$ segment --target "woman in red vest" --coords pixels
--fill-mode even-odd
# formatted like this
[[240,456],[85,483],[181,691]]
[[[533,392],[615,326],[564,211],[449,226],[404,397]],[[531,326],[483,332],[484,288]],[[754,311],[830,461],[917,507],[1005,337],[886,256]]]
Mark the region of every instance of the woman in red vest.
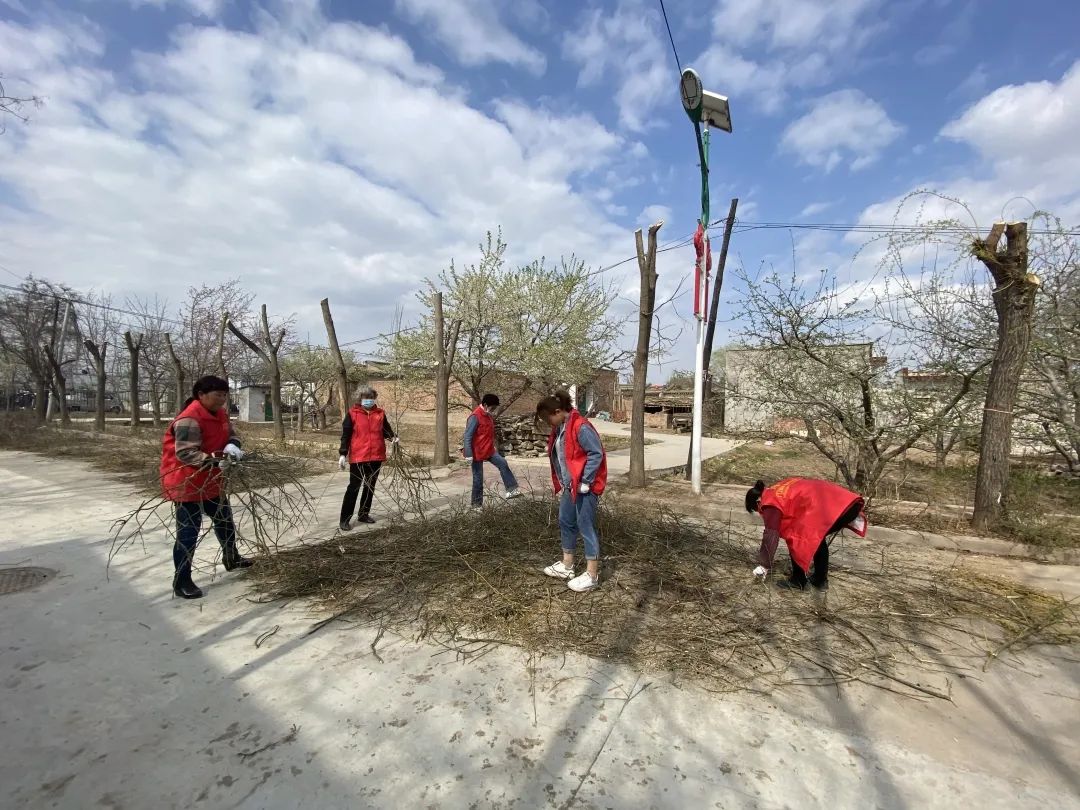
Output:
[[372,387],[364,387],[359,391],[358,400],[344,417],[339,452],[339,465],[342,470],[350,469],[350,480],[344,497],[340,514],[339,528],[342,532],[351,530],[351,521],[361,489],[360,503],[357,519],[359,523],[370,524],[376,522],[370,516],[375,487],[382,464],[387,460],[386,441],[399,442],[383,412],[376,404],[377,393]]
[[193,394],[164,434],[160,473],[164,496],[175,503],[177,526],[174,548],[174,594],[186,599],[198,599],[204,594],[193,582],[191,576],[192,560],[199,541],[202,513],[209,516],[222,549],[224,567],[229,571],[250,566],[251,561],[242,557],[237,548],[235,523],[228,500],[221,493],[221,464],[227,460],[239,461],[244,455],[227,412],[228,382],[218,377],[204,376],[194,383]]
[[[604,492],[607,476],[606,456],[598,432],[572,405],[569,395],[561,391],[542,400],[536,408],[537,417],[543,419],[551,426],[547,449],[555,492],[561,494],[559,512],[562,558],[543,570],[549,576],[568,581],[568,587],[578,593],[596,589],[599,583],[598,569],[600,556],[599,540],[595,524],[599,496]],[[585,573],[575,577],[574,568],[578,532],[583,537],[587,567]]]
[[521,496],[517,481],[506,460],[498,451],[496,444],[495,424],[492,415],[499,405],[500,400],[496,394],[484,394],[479,405],[468,418],[463,440],[463,453],[465,460],[471,463],[473,480],[471,498],[471,505],[478,508],[483,504],[484,474],[483,462],[488,461],[499,471],[504,487],[504,498],[509,499]]
[[771,569],[780,538],[786,541],[792,562],[791,577],[776,583],[781,588],[805,590],[809,582],[820,594],[828,589],[829,546],[827,537],[848,527],[859,536],[865,536],[867,526],[862,497],[836,484],[819,479],[789,478],[767,488],[761,480],[745,494],[745,505],[748,512],[757,512],[762,516],[765,526],[754,575],[764,578]]

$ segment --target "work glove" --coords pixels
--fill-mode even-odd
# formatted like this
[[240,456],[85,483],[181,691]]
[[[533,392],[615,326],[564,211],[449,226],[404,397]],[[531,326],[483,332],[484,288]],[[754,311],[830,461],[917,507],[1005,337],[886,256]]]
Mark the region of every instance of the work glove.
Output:
[[398,436],[395,436],[391,438],[391,444],[395,445],[399,444],[400,440]]
[[591,485],[585,482],[582,482],[579,487],[579,494],[589,494],[591,491]]
[[237,445],[230,442],[224,448],[223,453],[234,461],[240,461],[245,455],[244,451]]
[[755,578],[760,579],[763,583],[768,574],[768,569],[760,565],[753,570],[753,574]]
[[473,457],[469,456],[465,456],[463,460],[467,463],[473,463]]
[[339,458],[338,465],[340,470],[343,471],[347,470],[348,464],[347,457],[342,454]]

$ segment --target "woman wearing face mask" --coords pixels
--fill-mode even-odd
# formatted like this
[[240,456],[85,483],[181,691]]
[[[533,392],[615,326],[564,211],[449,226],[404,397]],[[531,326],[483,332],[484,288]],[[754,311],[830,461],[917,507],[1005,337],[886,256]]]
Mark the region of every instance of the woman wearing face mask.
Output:
[[[575,592],[584,592],[597,588],[599,583],[598,571],[600,552],[595,520],[599,497],[605,489],[607,476],[606,456],[598,432],[572,405],[569,395],[561,391],[542,400],[536,407],[537,417],[546,421],[552,427],[547,449],[555,492],[561,494],[559,512],[562,558],[543,570],[548,576],[568,581],[568,587]],[[577,537],[579,532],[584,540],[586,572],[576,577],[574,572]]]
[[482,507],[484,486],[484,461],[489,462],[499,471],[504,487],[504,498],[509,499],[521,496],[517,481],[505,458],[498,452],[493,414],[500,404],[500,400],[497,395],[489,393],[482,397],[480,406],[474,410],[468,419],[463,441],[463,453],[466,461],[471,463],[473,480],[471,498],[471,506]]
[[221,464],[227,459],[239,462],[244,454],[227,412],[228,383],[224,379],[206,375],[195,382],[192,396],[164,434],[160,472],[164,496],[175,504],[177,526],[174,547],[174,594],[184,599],[198,599],[204,592],[191,580],[192,560],[199,541],[203,513],[211,518],[214,531],[221,545],[223,564],[227,571],[248,567],[253,563],[239,554],[236,529],[228,499],[221,492]]
[[339,465],[341,470],[350,469],[350,479],[341,508],[339,526],[341,531],[351,531],[351,520],[360,495],[360,503],[357,519],[359,523],[370,524],[376,522],[370,516],[375,486],[382,464],[387,459],[386,440],[397,443],[398,439],[386,418],[385,412],[376,405],[377,393],[372,387],[363,387],[359,392],[358,401],[344,417],[339,452]]

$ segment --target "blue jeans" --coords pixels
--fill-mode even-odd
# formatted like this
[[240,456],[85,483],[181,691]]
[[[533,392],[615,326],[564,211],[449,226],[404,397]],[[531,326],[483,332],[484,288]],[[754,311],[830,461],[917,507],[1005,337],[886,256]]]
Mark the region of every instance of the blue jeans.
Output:
[[200,501],[176,503],[177,529],[173,552],[176,575],[190,576],[192,561],[199,539],[202,516],[204,512],[211,518],[214,531],[221,545],[225,555],[236,555],[236,529],[230,505],[225,497]]
[[[505,458],[497,452],[487,460],[499,471],[504,488],[508,492],[518,489],[518,483]],[[484,479],[484,462],[473,460],[472,465],[472,474],[473,480],[471,502],[473,506],[481,506],[483,501]]]
[[559,510],[559,520],[562,550],[569,555],[576,551],[577,537],[579,532],[584,541],[586,560],[598,560],[600,556],[599,539],[596,531],[595,520],[598,503],[598,496],[594,494],[578,494],[573,501],[569,488],[564,488],[561,495]]

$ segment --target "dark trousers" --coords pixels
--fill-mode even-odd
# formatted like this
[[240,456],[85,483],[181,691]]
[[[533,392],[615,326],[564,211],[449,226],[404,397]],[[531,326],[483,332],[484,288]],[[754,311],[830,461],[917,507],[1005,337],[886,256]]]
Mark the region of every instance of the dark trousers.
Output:
[[382,465],[381,461],[350,463],[350,480],[343,501],[340,516],[340,523],[351,520],[357,505],[358,494],[360,501],[358,515],[362,517],[369,515],[373,500],[375,486]]
[[813,558],[813,574],[808,578],[806,573],[796,565],[792,564],[792,573],[791,580],[798,585],[805,586],[807,582],[816,587],[821,587],[827,584],[828,580],[829,560],[829,550],[828,537],[840,531],[851,522],[857,518],[863,506],[863,502],[860,500],[855,503],[838,518],[822,540]]
[[192,560],[200,539],[200,531],[203,512],[211,518],[214,532],[220,542],[224,556],[233,556],[237,555],[236,540],[236,529],[231,507],[225,497],[197,501],[176,503],[176,513],[177,527],[173,552],[176,577],[190,577],[191,573]]

